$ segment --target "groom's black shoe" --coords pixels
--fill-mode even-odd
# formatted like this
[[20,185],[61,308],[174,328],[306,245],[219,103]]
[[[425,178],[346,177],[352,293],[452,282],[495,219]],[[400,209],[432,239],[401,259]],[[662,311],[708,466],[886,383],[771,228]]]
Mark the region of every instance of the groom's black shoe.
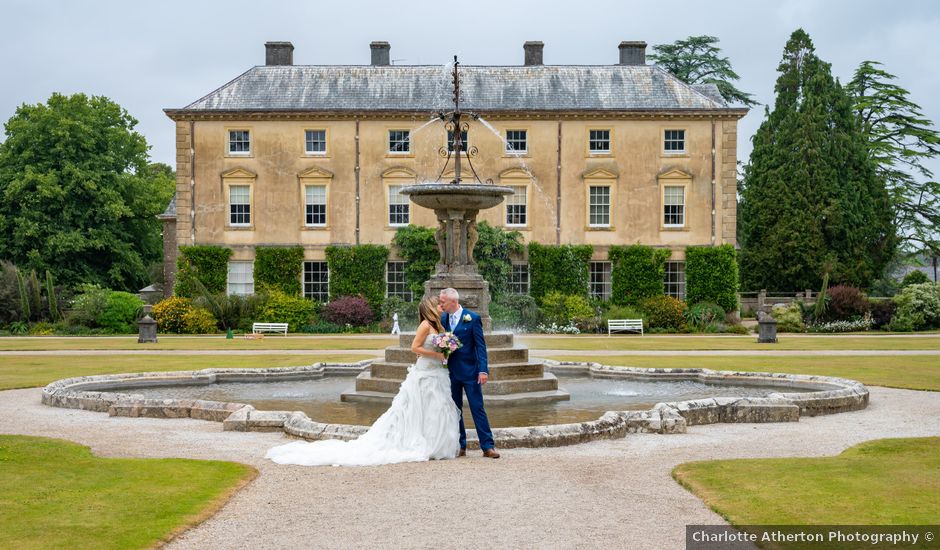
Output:
[[466,455],[466,449],[464,448],[462,448],[459,450],[458,457],[465,457]]
[[483,451],[483,456],[487,458],[489,458],[496,459],[500,457],[500,455],[494,448],[490,448]]

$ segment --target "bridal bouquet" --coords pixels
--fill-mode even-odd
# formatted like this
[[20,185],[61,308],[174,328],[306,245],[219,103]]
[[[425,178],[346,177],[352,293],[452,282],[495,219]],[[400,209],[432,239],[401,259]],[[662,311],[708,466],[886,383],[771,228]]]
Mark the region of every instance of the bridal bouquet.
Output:
[[462,343],[460,341],[453,333],[446,332],[444,333],[437,334],[432,337],[432,344],[439,352],[443,353],[444,357],[442,364],[446,368],[449,355],[461,347],[462,347]]

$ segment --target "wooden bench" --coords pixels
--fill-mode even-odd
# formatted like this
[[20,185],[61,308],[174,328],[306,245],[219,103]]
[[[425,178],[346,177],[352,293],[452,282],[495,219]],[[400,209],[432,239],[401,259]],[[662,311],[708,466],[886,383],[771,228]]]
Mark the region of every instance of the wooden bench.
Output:
[[610,336],[613,331],[624,331],[637,332],[641,335],[643,335],[643,319],[610,319],[608,322],[608,336]]
[[252,323],[252,334],[259,334],[267,332],[276,333],[282,333],[286,336],[288,332],[288,323]]

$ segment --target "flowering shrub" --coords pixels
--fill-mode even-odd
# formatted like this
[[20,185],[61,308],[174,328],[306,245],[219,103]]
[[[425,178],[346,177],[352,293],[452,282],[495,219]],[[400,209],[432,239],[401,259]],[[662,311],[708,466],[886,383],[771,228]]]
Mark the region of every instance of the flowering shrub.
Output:
[[684,316],[687,306],[684,302],[670,296],[655,296],[657,297],[647,298],[641,302],[642,309],[646,312],[648,322],[650,327],[678,331],[685,330],[685,320]]
[[863,317],[870,309],[870,304],[868,300],[857,287],[842,285],[837,285],[828,289],[826,293],[827,297],[827,301],[825,312],[818,321],[825,323],[831,321],[853,320]]
[[869,330],[872,325],[872,317],[867,313],[862,319],[842,321],[835,321],[808,326],[808,332],[819,333],[831,333],[852,332]]
[[288,322],[288,330],[294,333],[313,321],[315,305],[311,300],[298,296],[288,295],[276,290],[270,292],[267,300],[260,309],[256,321],[263,322]]
[[580,330],[575,324],[562,325],[560,326],[555,323],[551,323],[550,325],[540,324],[536,327],[536,332],[547,334],[580,334]]
[[804,332],[805,328],[802,311],[799,303],[794,302],[787,305],[777,305],[772,308],[772,316],[777,322],[777,332]]
[[321,308],[321,315],[323,319],[329,322],[340,325],[365,326],[371,323],[374,318],[374,314],[366,299],[361,296],[343,296],[332,301]]
[[158,328],[161,332],[182,333],[186,331],[184,318],[193,308],[192,301],[188,298],[174,296],[164,299],[153,306],[153,318],[158,323]]
[[907,286],[893,298],[897,308],[894,319],[891,324],[891,329],[900,331],[919,330],[925,330],[940,327],[940,283],[924,283]]
[[183,316],[183,332],[189,334],[208,334],[216,331],[217,319],[208,311],[201,308],[193,308]]

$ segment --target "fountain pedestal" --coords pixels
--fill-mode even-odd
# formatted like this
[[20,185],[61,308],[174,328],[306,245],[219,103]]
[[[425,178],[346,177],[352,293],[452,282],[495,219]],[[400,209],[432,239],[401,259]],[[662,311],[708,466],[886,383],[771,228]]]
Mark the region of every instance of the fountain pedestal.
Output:
[[[543,363],[529,361],[527,347],[514,345],[513,333],[486,333],[485,338],[487,345],[490,378],[484,389],[484,402],[488,405],[531,403],[546,403],[571,399],[569,393],[559,389],[556,375],[545,372]],[[417,360],[410,348],[415,334],[401,334],[398,345],[386,348],[384,360],[373,362],[369,370],[357,376],[355,390],[343,393],[340,399],[347,402],[390,402],[398,392],[401,383],[406,376],[408,367]]]

